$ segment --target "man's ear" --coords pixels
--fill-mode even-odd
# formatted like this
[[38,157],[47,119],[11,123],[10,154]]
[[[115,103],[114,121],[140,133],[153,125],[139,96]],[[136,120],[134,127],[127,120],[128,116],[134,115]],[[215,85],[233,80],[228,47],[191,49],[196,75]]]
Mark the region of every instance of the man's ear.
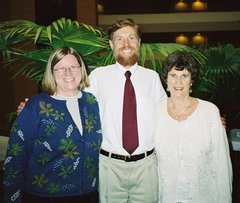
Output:
[[141,45],[141,39],[139,39],[139,48]]
[[109,40],[109,44],[111,48],[112,50],[113,48],[113,44],[112,40]]

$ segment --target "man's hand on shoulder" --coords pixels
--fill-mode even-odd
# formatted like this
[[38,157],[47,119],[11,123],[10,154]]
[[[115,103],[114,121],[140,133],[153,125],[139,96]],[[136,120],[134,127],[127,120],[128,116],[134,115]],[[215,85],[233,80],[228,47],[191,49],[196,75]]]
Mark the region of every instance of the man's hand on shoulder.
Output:
[[225,117],[221,116],[221,120],[222,124],[226,130],[227,127],[226,117],[225,119]]
[[19,114],[21,112],[25,105],[28,100],[28,98],[24,98],[26,99],[22,102],[21,101],[17,108],[17,114]]

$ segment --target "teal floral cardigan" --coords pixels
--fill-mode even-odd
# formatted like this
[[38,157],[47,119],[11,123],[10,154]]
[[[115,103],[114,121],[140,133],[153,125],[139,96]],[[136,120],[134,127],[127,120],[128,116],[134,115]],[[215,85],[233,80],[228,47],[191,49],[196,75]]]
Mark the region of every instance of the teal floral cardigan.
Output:
[[21,202],[22,193],[25,191],[34,195],[43,196],[59,197],[64,196],[73,196],[82,195],[91,192],[96,191],[98,187],[98,174],[99,152],[102,139],[101,128],[98,105],[94,96],[90,93],[82,92],[82,97],[78,100],[83,130],[83,134],[80,133],[68,111],[66,105],[66,101],[54,99],[46,93],[41,93],[31,98],[17,118],[12,128],[5,163],[5,175],[4,180],[5,196],[6,202]]

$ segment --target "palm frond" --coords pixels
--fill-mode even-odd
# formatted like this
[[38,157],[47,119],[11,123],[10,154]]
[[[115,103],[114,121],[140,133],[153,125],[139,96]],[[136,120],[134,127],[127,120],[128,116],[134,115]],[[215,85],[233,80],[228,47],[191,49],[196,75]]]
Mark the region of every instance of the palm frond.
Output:
[[30,21],[18,20],[8,21],[3,24],[0,24],[1,29],[0,34],[0,49],[3,55],[5,67],[11,71],[15,66],[16,70],[14,76],[24,75],[27,77],[38,81],[41,80],[43,71],[50,53],[55,48],[63,46],[71,46],[84,56],[85,61],[91,66],[96,64],[96,55],[104,50],[109,49],[108,40],[105,33],[101,31],[101,29],[83,24],[79,24],[78,22],[63,18],[54,21],[51,25],[47,26],[38,25]]
[[229,44],[225,45],[219,45],[215,47],[210,47],[204,51],[207,59],[202,69],[200,82],[199,83],[195,90],[197,97],[210,101],[214,103],[222,110],[227,112],[229,108],[239,106],[240,94],[239,88],[240,88],[239,82],[240,80],[240,53],[238,48],[234,48],[232,45]]
[[169,54],[175,51],[184,50],[190,52],[197,61],[202,65],[205,63],[205,59],[206,59],[204,55],[198,51],[187,46],[174,43],[152,43],[147,44],[143,43],[140,50],[140,64],[143,66],[149,66],[154,70],[158,72],[162,70],[161,69],[162,63]]
[[204,77],[205,77],[214,81],[217,83],[220,83],[226,86],[228,86],[232,83],[238,83],[240,78],[240,49],[234,48],[232,45],[229,44],[225,45],[219,45],[216,47],[210,47],[206,52],[207,61],[204,67]]
[[[70,46],[77,50],[84,58],[88,66],[92,69],[96,67],[111,64],[115,61],[114,57],[109,45],[107,34],[99,28],[84,24],[79,24],[78,22],[68,19],[62,18],[53,22],[47,26],[38,25],[30,21],[14,20],[16,21],[9,21],[0,26],[3,28],[0,33],[6,36],[1,40],[3,44],[2,48],[5,52],[5,63],[9,67],[13,67],[14,63],[16,67],[16,61],[23,66],[16,71],[15,77],[22,74],[29,78],[39,81],[49,55],[51,50],[63,46]],[[192,52],[195,57],[200,61],[203,61],[203,56],[197,51],[186,46],[172,43],[167,44],[161,43],[159,44],[142,44],[140,51],[140,64],[159,72],[161,71],[161,63],[169,53],[178,50],[186,50]],[[29,44],[33,47],[29,49]],[[18,47],[13,50],[13,46]]]

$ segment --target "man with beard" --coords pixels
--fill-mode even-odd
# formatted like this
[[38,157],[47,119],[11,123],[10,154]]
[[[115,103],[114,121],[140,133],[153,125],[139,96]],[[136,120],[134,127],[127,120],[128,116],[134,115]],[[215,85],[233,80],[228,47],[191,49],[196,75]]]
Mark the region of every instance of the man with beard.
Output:
[[[90,88],[87,90],[95,95],[98,101],[99,105],[102,128],[103,140],[100,155],[99,177],[100,201],[102,203],[116,203],[120,202],[143,203],[150,203],[157,202],[158,181],[157,176],[156,159],[154,151],[154,143],[153,139],[155,120],[155,104],[167,96],[163,88],[157,73],[151,70],[138,65],[140,42],[140,28],[130,19],[119,19],[108,29],[109,38],[109,42],[115,57],[116,63],[108,66],[96,68],[90,75]],[[131,153],[126,151],[123,146],[122,129],[123,111],[124,89],[126,78],[124,74],[127,70],[131,72],[130,78],[134,88],[136,97],[137,132],[138,136],[138,144]]]

